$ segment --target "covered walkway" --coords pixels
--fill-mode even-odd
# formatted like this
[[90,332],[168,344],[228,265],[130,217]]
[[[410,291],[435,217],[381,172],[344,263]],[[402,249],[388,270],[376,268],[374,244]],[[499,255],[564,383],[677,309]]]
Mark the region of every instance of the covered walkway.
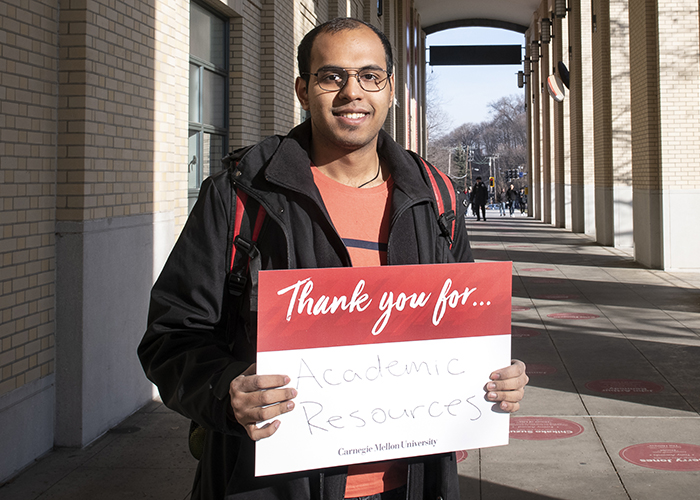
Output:
[[[696,388],[700,373],[700,273],[675,273],[639,268],[630,255],[610,247],[598,246],[589,238],[524,217],[504,218],[491,211],[488,222],[467,221],[477,260],[513,260],[513,355],[528,363],[531,380],[522,409],[512,420],[510,446],[459,453],[464,500],[626,499],[695,498],[700,482],[700,393]],[[186,442],[188,422],[154,401],[84,450],[64,449],[53,451],[0,490],[2,500],[151,499],[186,499],[196,463],[188,454]]]

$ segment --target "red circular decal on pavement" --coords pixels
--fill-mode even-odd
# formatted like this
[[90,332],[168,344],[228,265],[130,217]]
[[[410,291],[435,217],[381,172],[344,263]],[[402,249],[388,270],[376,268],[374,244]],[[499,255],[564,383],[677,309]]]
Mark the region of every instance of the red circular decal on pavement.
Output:
[[512,307],[512,311],[526,311],[530,309],[529,307],[513,305]]
[[601,317],[598,315],[587,313],[554,313],[546,315],[551,318],[557,319],[578,320],[593,319]]
[[557,372],[556,368],[550,365],[542,364],[536,364],[528,363],[526,367],[526,372],[528,376],[550,375]]
[[522,271],[529,272],[545,272],[554,271],[554,269],[552,268],[525,268],[527,269],[522,269]]
[[664,390],[664,386],[653,382],[642,380],[620,379],[610,379],[608,380],[597,380],[586,383],[585,387],[593,391],[610,394],[647,394],[660,392]]
[[466,450],[460,450],[455,452],[456,456],[456,460],[458,464],[459,463],[465,460],[468,456],[468,454]]
[[550,294],[546,295],[541,295],[536,297],[537,299],[550,300],[559,300],[576,299],[580,297],[579,295],[571,294]]
[[512,327],[511,335],[516,338],[526,338],[539,336],[541,332],[535,329],[515,326]]
[[577,423],[568,420],[548,417],[511,417],[510,430],[510,437],[515,439],[528,440],[551,440],[568,438],[576,436],[580,434],[584,431],[583,427]]
[[627,447],[620,451],[620,457],[633,464],[648,468],[669,471],[700,471],[700,446],[696,445],[677,443],[645,443]]

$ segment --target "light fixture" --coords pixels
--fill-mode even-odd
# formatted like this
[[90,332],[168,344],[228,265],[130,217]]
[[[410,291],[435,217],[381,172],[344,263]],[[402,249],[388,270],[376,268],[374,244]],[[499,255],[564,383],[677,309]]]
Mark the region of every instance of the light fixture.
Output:
[[524,65],[523,69],[525,77],[530,75],[530,59],[527,55],[524,59]]
[[554,5],[554,12],[556,17],[562,19],[565,17],[568,10],[566,4],[567,4],[566,0],[555,0]]
[[552,37],[551,34],[551,22],[549,18],[542,18],[541,20],[540,39],[543,44],[549,44]]
[[524,87],[525,79],[524,72],[522,71],[518,71],[517,77],[518,79],[518,88],[522,88]]
[[535,40],[534,39],[531,43],[531,61],[536,64],[539,60],[539,42]]

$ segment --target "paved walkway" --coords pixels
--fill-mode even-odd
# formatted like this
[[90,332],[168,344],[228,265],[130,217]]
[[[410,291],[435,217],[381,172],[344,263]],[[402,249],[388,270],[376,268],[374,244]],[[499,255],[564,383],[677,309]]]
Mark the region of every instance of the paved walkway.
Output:
[[[700,476],[700,273],[672,273],[641,269],[625,252],[595,245],[590,239],[522,217],[500,217],[492,210],[486,222],[467,221],[477,261],[513,260],[513,356],[528,362],[531,380],[522,409],[512,420],[510,446],[470,451],[459,465],[464,500],[622,499],[647,500],[698,498]],[[84,450],[58,449],[0,489],[2,500],[186,499],[196,463],[188,454],[186,440],[188,422],[154,401]]]

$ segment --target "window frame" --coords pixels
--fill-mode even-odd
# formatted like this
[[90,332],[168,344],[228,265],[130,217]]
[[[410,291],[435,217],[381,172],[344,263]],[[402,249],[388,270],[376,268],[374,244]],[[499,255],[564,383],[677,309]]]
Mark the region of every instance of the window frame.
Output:
[[[197,70],[197,80],[200,87],[196,97],[197,101],[198,121],[193,121],[190,97],[188,99],[188,186],[189,210],[190,212],[199,193],[201,185],[205,178],[205,161],[211,160],[203,151],[206,134],[222,137],[222,158],[228,149],[229,139],[229,117],[230,65],[230,19],[224,16],[200,2],[191,0],[190,5],[195,4],[206,11],[224,22],[222,37],[225,45],[223,54],[225,67],[218,67],[213,63],[191,54],[188,48],[188,85],[192,84],[191,66],[195,66]],[[204,87],[204,76],[206,70],[223,78],[224,86],[222,99],[224,128],[204,123],[204,106],[206,89]],[[192,158],[190,143],[193,135],[196,136],[195,156],[196,160]],[[192,169],[195,169],[195,178],[194,187],[190,186]],[[220,171],[211,169],[208,175]],[[192,27],[190,25],[190,40],[192,31]]]

